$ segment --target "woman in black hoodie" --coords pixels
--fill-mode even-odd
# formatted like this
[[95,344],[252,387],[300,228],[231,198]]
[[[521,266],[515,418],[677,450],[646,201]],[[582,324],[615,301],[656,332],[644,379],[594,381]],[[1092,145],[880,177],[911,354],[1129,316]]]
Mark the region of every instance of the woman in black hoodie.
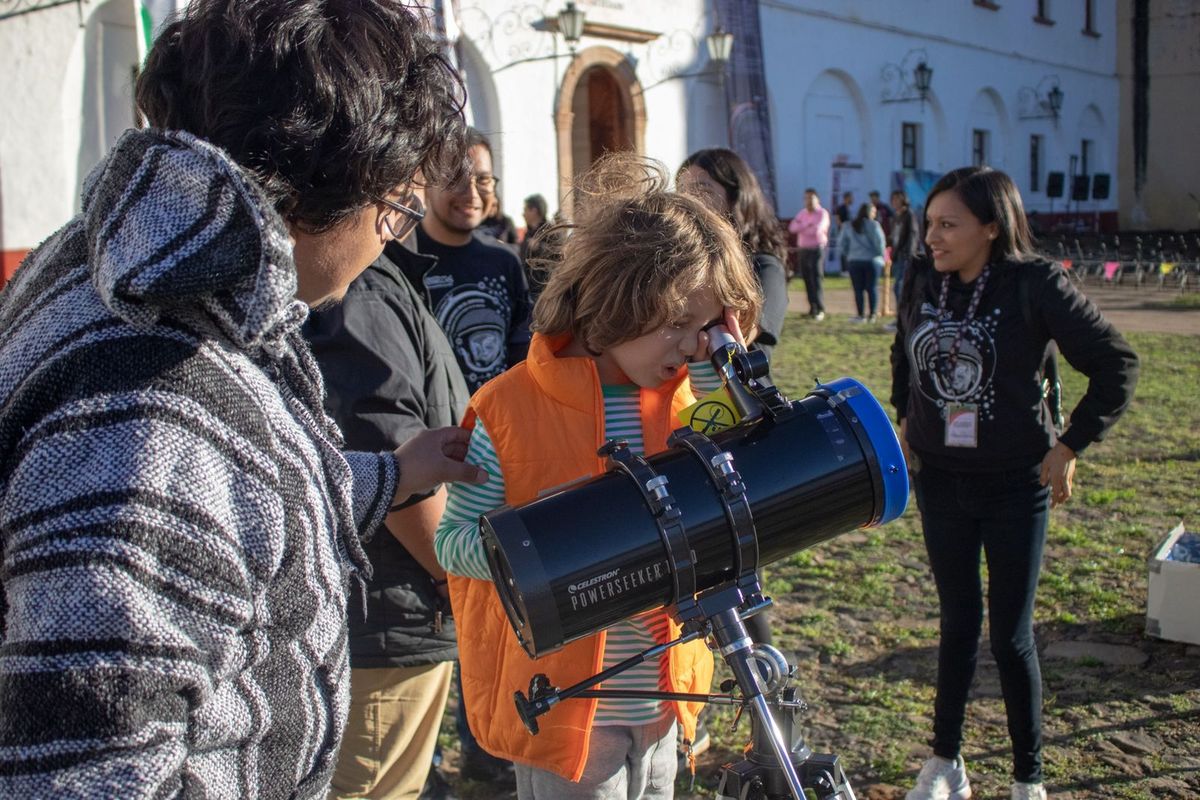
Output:
[[[1071,497],[1076,455],[1102,437],[1131,401],[1138,371],[1137,355],[1090,301],[1071,284],[1061,266],[1035,257],[1020,197],[1008,175],[980,166],[948,172],[933,188],[926,201],[926,242],[931,257],[915,260],[906,277],[892,356],[893,396],[922,518],[924,536],[941,606],[939,659],[934,722],[934,755],[924,766],[908,799],[970,797],[970,788],[960,751],[967,696],[974,673],[983,615],[980,552],[987,556],[989,580],[987,590],[991,648],[997,662],[1013,746],[1014,777],[1011,798],[1042,798],[1041,679],[1031,621],[1050,507]],[[1068,427],[1059,434],[1043,388],[1043,366],[1052,341],[1072,366],[1089,377],[1088,390],[1072,411]]]

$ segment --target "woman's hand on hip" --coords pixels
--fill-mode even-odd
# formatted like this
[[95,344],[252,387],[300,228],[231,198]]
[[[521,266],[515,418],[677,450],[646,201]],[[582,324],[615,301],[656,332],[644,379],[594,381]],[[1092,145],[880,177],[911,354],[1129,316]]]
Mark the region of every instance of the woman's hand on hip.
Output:
[[1072,495],[1072,487],[1076,464],[1076,455],[1074,451],[1060,441],[1055,444],[1046,454],[1042,462],[1040,480],[1042,486],[1051,486],[1051,495],[1052,507],[1060,505],[1068,501]]

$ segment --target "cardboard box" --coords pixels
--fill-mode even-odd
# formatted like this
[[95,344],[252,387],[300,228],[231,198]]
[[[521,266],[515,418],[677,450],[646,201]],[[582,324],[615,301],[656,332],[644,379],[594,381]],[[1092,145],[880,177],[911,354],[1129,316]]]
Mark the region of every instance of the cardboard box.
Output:
[[1146,633],[1164,639],[1200,645],[1200,564],[1167,559],[1172,547],[1186,531],[1181,521],[1159,544],[1148,560],[1149,583]]

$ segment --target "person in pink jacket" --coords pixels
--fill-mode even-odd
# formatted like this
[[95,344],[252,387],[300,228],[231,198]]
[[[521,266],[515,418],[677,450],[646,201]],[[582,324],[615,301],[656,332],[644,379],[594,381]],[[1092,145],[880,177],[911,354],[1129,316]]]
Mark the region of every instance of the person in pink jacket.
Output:
[[823,302],[822,281],[823,265],[830,225],[830,214],[822,207],[815,188],[807,188],[805,192],[805,207],[799,211],[789,225],[789,231],[796,236],[798,252],[798,268],[804,283],[809,307],[809,316],[818,322],[825,318]]

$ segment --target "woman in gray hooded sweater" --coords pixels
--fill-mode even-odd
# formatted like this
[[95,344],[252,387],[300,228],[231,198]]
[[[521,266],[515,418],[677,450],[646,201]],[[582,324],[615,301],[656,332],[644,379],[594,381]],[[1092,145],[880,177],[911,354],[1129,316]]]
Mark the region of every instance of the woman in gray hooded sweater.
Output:
[[388,242],[421,217],[410,187],[418,171],[435,178],[460,162],[464,130],[458,82],[414,13],[389,0],[197,0],[159,36],[138,82],[137,99],[152,128],[126,132],[85,184],[81,212],[30,255],[0,296],[0,797],[101,797],[324,798],[347,712],[346,614],[366,565],[359,538],[373,533],[392,505],[443,480],[475,480],[478,470],[462,462],[466,439],[457,429],[431,430],[393,453],[342,452],[340,432],[323,411],[321,374],[299,330],[310,306],[337,298]]

